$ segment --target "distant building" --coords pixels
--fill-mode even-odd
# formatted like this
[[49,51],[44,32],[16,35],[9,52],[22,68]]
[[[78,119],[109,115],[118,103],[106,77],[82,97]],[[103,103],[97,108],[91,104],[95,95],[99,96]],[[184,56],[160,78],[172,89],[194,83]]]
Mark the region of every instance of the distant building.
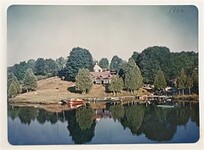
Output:
[[103,71],[103,70],[96,62],[96,65],[94,67],[94,72],[90,72],[91,76],[92,76],[92,80],[94,84],[107,84],[111,82],[111,80],[116,74],[115,72],[107,71]]

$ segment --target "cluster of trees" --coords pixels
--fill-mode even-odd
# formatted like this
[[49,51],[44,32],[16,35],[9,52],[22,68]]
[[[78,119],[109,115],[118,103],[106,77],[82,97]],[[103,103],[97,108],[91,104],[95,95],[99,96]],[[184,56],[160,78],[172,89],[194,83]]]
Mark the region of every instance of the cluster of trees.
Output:
[[25,73],[28,68],[32,69],[33,73],[37,76],[48,76],[48,77],[57,75],[59,70],[61,70],[65,67],[66,61],[66,59],[62,57],[61,57],[54,60],[50,58],[50,59],[39,58],[35,61],[34,59],[31,59],[26,62],[26,61],[21,62],[18,64],[14,64],[13,66],[9,67],[8,68],[8,74],[11,73],[12,73],[16,76],[19,81],[23,80]]
[[36,89],[37,85],[37,78],[39,79],[45,77],[49,77],[57,75],[59,70],[63,69],[65,67],[66,61],[67,60],[62,57],[59,58],[55,60],[51,59],[47,59],[39,58],[35,61],[36,60],[31,59],[26,62],[26,61],[21,62],[10,67],[8,67],[8,85],[7,83],[8,97],[10,98],[14,97],[18,94],[22,92],[26,92],[31,91]]
[[141,70],[142,75],[144,80],[144,83],[148,83],[152,84],[154,83],[154,79],[158,70],[162,70],[166,79],[167,83],[172,79],[177,78],[182,68],[190,72],[196,68],[198,68],[198,53],[192,52],[183,52],[185,51],[175,53],[170,51],[167,47],[162,47],[156,46],[152,47],[149,47],[144,50],[140,53],[134,51],[132,57]]
[[7,88],[8,92],[8,97],[12,97],[11,98],[16,96],[17,94],[21,92],[21,89],[20,84],[18,80],[14,74],[12,73],[8,75],[8,80],[7,84],[8,90]]
[[183,96],[185,93],[184,94],[185,89],[188,89],[188,94],[191,94],[191,90],[193,87],[195,91],[195,88],[197,92],[198,90],[198,73],[197,69],[192,70],[192,72],[185,73],[187,72],[183,69],[185,68],[182,68],[177,79],[177,83],[176,87],[177,86],[179,90],[179,94],[181,89]]
[[11,98],[15,97],[18,94],[22,92],[26,92],[35,90],[37,87],[37,78],[34,74],[32,70],[33,69],[28,68],[25,73],[24,77],[21,84],[19,82],[16,76],[12,73],[11,72],[8,76],[7,90],[8,88],[8,97]]
[[[114,93],[120,92],[123,89],[130,91],[132,94],[136,90],[141,87],[143,83],[148,84],[154,84],[156,89],[162,89],[168,85],[172,85],[172,79],[177,79],[177,83],[173,85],[181,89],[189,88],[190,93],[192,88],[194,92],[198,92],[198,53],[192,52],[187,52],[173,53],[166,47],[153,46],[155,47],[149,47],[144,50],[140,53],[134,51],[128,62],[123,60],[116,55],[112,58],[110,64],[107,58],[102,58],[99,62],[99,66],[105,70],[109,70],[116,71],[118,75],[111,81],[114,81],[110,84],[108,89]],[[48,77],[57,75],[62,78],[68,81],[76,81],[76,87],[83,93],[89,92],[92,86],[90,75],[88,72],[92,71],[95,64],[96,60],[94,60],[89,50],[78,47],[72,49],[67,59],[61,57],[55,60],[51,59],[47,59],[39,58],[36,61],[32,59],[26,62],[25,61],[8,68],[8,72],[14,74],[19,82],[23,81],[26,70],[30,68],[37,77],[44,76]],[[180,73],[182,69],[186,72],[186,77],[182,77]],[[13,91],[13,83],[10,90]]]

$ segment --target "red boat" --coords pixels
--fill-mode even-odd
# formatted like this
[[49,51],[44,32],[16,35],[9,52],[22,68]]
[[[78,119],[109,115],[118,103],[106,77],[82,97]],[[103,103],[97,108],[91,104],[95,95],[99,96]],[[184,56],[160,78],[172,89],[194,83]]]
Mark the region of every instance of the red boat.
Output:
[[66,105],[72,109],[75,109],[84,105],[84,100],[82,99],[74,98],[76,99],[65,100],[61,100],[59,103],[59,104],[63,105],[67,104]]
[[76,99],[71,99],[66,101],[66,104],[68,104],[71,105],[69,104],[76,105],[84,104],[84,100],[82,99],[74,98]]

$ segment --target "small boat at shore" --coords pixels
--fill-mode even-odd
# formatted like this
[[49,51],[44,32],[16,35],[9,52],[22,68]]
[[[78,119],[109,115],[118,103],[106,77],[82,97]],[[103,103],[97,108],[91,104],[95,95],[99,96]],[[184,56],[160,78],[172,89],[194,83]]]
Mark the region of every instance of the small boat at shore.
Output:
[[61,100],[61,104],[66,104],[71,105],[69,104],[76,105],[84,104],[84,100],[83,99],[73,98],[75,99],[65,100]]
[[85,103],[83,99],[73,98],[75,99],[65,100],[61,100],[59,103],[59,104],[66,105],[72,109],[76,109],[84,105],[84,103]]

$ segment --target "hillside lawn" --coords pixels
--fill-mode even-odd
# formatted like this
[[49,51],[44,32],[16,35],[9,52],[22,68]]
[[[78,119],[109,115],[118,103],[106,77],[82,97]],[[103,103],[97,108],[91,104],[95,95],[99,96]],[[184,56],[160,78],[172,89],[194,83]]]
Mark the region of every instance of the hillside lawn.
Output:
[[[77,93],[73,91],[75,84],[74,82],[63,81],[58,77],[50,77],[52,78],[43,79],[38,81],[38,85],[36,91],[32,91],[30,92],[17,95],[16,97],[12,99],[12,102],[17,103],[39,103],[48,104],[57,103],[61,100],[63,99],[78,98],[96,98],[113,97],[113,93],[106,93],[105,91],[105,87],[101,85],[94,84],[91,90],[88,94],[83,94]],[[121,91],[123,92],[117,94],[117,97],[128,96],[132,96],[129,92],[125,91]],[[139,95],[143,95],[147,94],[147,91],[143,89],[139,89],[135,94]]]

